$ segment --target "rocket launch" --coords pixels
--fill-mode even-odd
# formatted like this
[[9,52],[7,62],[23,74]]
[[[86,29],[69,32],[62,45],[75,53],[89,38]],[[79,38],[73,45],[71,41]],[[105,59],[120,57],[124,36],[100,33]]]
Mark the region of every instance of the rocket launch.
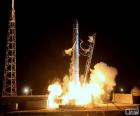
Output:
[[[104,103],[104,100],[109,98],[110,94],[114,87],[116,83],[115,82],[115,78],[117,74],[117,70],[113,67],[111,67],[106,64],[102,62],[98,63],[94,66],[94,69],[91,69],[89,77],[87,81],[83,82],[83,77],[80,78],[79,75],[79,63],[80,51],[83,50],[83,52],[87,53],[87,50],[88,50],[86,66],[85,71],[85,76],[86,78],[89,71],[91,62],[91,60],[95,42],[95,38],[96,34],[92,35],[94,36],[89,36],[90,39],[88,40],[90,44],[88,49],[87,49],[82,48],[80,43],[79,42],[79,27],[78,22],[76,19],[73,25],[73,45],[71,49],[65,50],[65,52],[67,55],[71,55],[71,60],[69,74],[70,72],[69,76],[67,75],[64,76],[63,81],[64,82],[56,81],[53,84],[49,85],[48,89],[49,93],[47,103],[47,107],[50,108],[59,108],[60,106],[63,107],[66,105],[79,106],[90,108],[92,107],[95,102],[95,104],[100,103]],[[104,96],[107,96],[105,99]],[[108,90],[105,88],[109,88]]]
[[75,81],[75,82],[79,82],[79,30],[78,23],[77,19],[76,19],[73,26],[73,43],[74,47],[72,53],[73,56],[72,57],[73,67],[72,65],[73,69],[72,76]]

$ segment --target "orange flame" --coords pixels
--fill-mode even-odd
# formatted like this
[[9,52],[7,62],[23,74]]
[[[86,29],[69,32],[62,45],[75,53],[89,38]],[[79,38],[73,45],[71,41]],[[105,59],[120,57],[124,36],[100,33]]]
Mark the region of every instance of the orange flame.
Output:
[[63,83],[56,82],[51,85],[49,85],[48,90],[50,92],[48,96],[48,108],[59,108],[59,105],[68,105],[66,104],[73,105],[78,105],[86,107],[89,107],[93,105],[91,104],[98,103],[103,103],[105,98],[107,100],[110,95],[110,93],[115,85],[115,78],[117,74],[117,72],[116,68],[110,67],[105,64],[106,63],[100,62],[102,63],[99,63],[94,66],[94,70],[91,70],[90,77],[88,82],[84,83],[81,81],[80,80],[82,80],[82,78],[80,78],[80,79],[79,82],[75,82],[74,79],[72,80],[66,75],[63,79]]

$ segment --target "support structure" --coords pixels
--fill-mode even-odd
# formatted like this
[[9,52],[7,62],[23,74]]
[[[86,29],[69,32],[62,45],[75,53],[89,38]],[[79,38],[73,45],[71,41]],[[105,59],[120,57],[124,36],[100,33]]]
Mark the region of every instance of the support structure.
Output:
[[87,59],[84,73],[84,82],[86,83],[90,69],[91,62],[94,48],[95,43],[96,33],[91,36],[89,36],[89,40],[88,40],[90,44],[89,47],[88,52],[89,50],[87,57]]
[[17,91],[16,76],[16,32],[15,17],[14,2],[14,0],[12,0],[12,9],[11,14],[9,19],[8,32],[7,37],[6,52],[5,63],[4,74],[3,87],[2,96],[15,96],[17,95]]

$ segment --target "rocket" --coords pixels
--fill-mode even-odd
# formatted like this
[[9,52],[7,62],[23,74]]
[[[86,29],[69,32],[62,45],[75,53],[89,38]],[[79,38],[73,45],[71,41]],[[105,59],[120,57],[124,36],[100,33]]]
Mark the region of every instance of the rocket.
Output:
[[72,53],[73,54],[72,58],[73,62],[73,74],[72,72],[73,76],[73,80],[74,78],[75,82],[79,82],[79,28],[77,19],[76,19],[73,25],[73,43],[74,45]]

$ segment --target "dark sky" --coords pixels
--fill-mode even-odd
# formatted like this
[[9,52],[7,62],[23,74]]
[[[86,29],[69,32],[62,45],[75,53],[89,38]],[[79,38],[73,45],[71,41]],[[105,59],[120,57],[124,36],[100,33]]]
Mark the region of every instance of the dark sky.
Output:
[[[17,70],[18,94],[22,93],[21,92],[21,88],[25,85],[30,86],[33,90],[33,92],[40,91],[37,93],[44,93],[48,85],[49,80],[52,80],[56,77],[61,78],[68,72],[70,60],[70,57],[63,55],[64,49],[72,47],[72,28],[74,19],[77,18],[79,22],[80,32],[80,38],[86,42],[88,36],[97,31],[96,43],[91,67],[95,64],[102,61],[108,64],[108,65],[116,67],[118,70],[118,74],[116,80],[118,89],[120,87],[130,88],[136,85],[140,85],[140,59],[139,30],[140,24],[138,8],[137,6],[123,4],[118,6],[118,4],[108,5],[107,7],[103,2],[103,5],[99,4],[81,3],[70,2],[64,3],[52,3],[43,1],[25,0],[23,1],[15,0],[16,19],[17,47]],[[0,0],[0,83],[2,88],[3,71],[5,52],[6,39],[7,33],[8,19],[10,11],[10,0]],[[83,62],[80,67],[81,73],[84,68]]]

